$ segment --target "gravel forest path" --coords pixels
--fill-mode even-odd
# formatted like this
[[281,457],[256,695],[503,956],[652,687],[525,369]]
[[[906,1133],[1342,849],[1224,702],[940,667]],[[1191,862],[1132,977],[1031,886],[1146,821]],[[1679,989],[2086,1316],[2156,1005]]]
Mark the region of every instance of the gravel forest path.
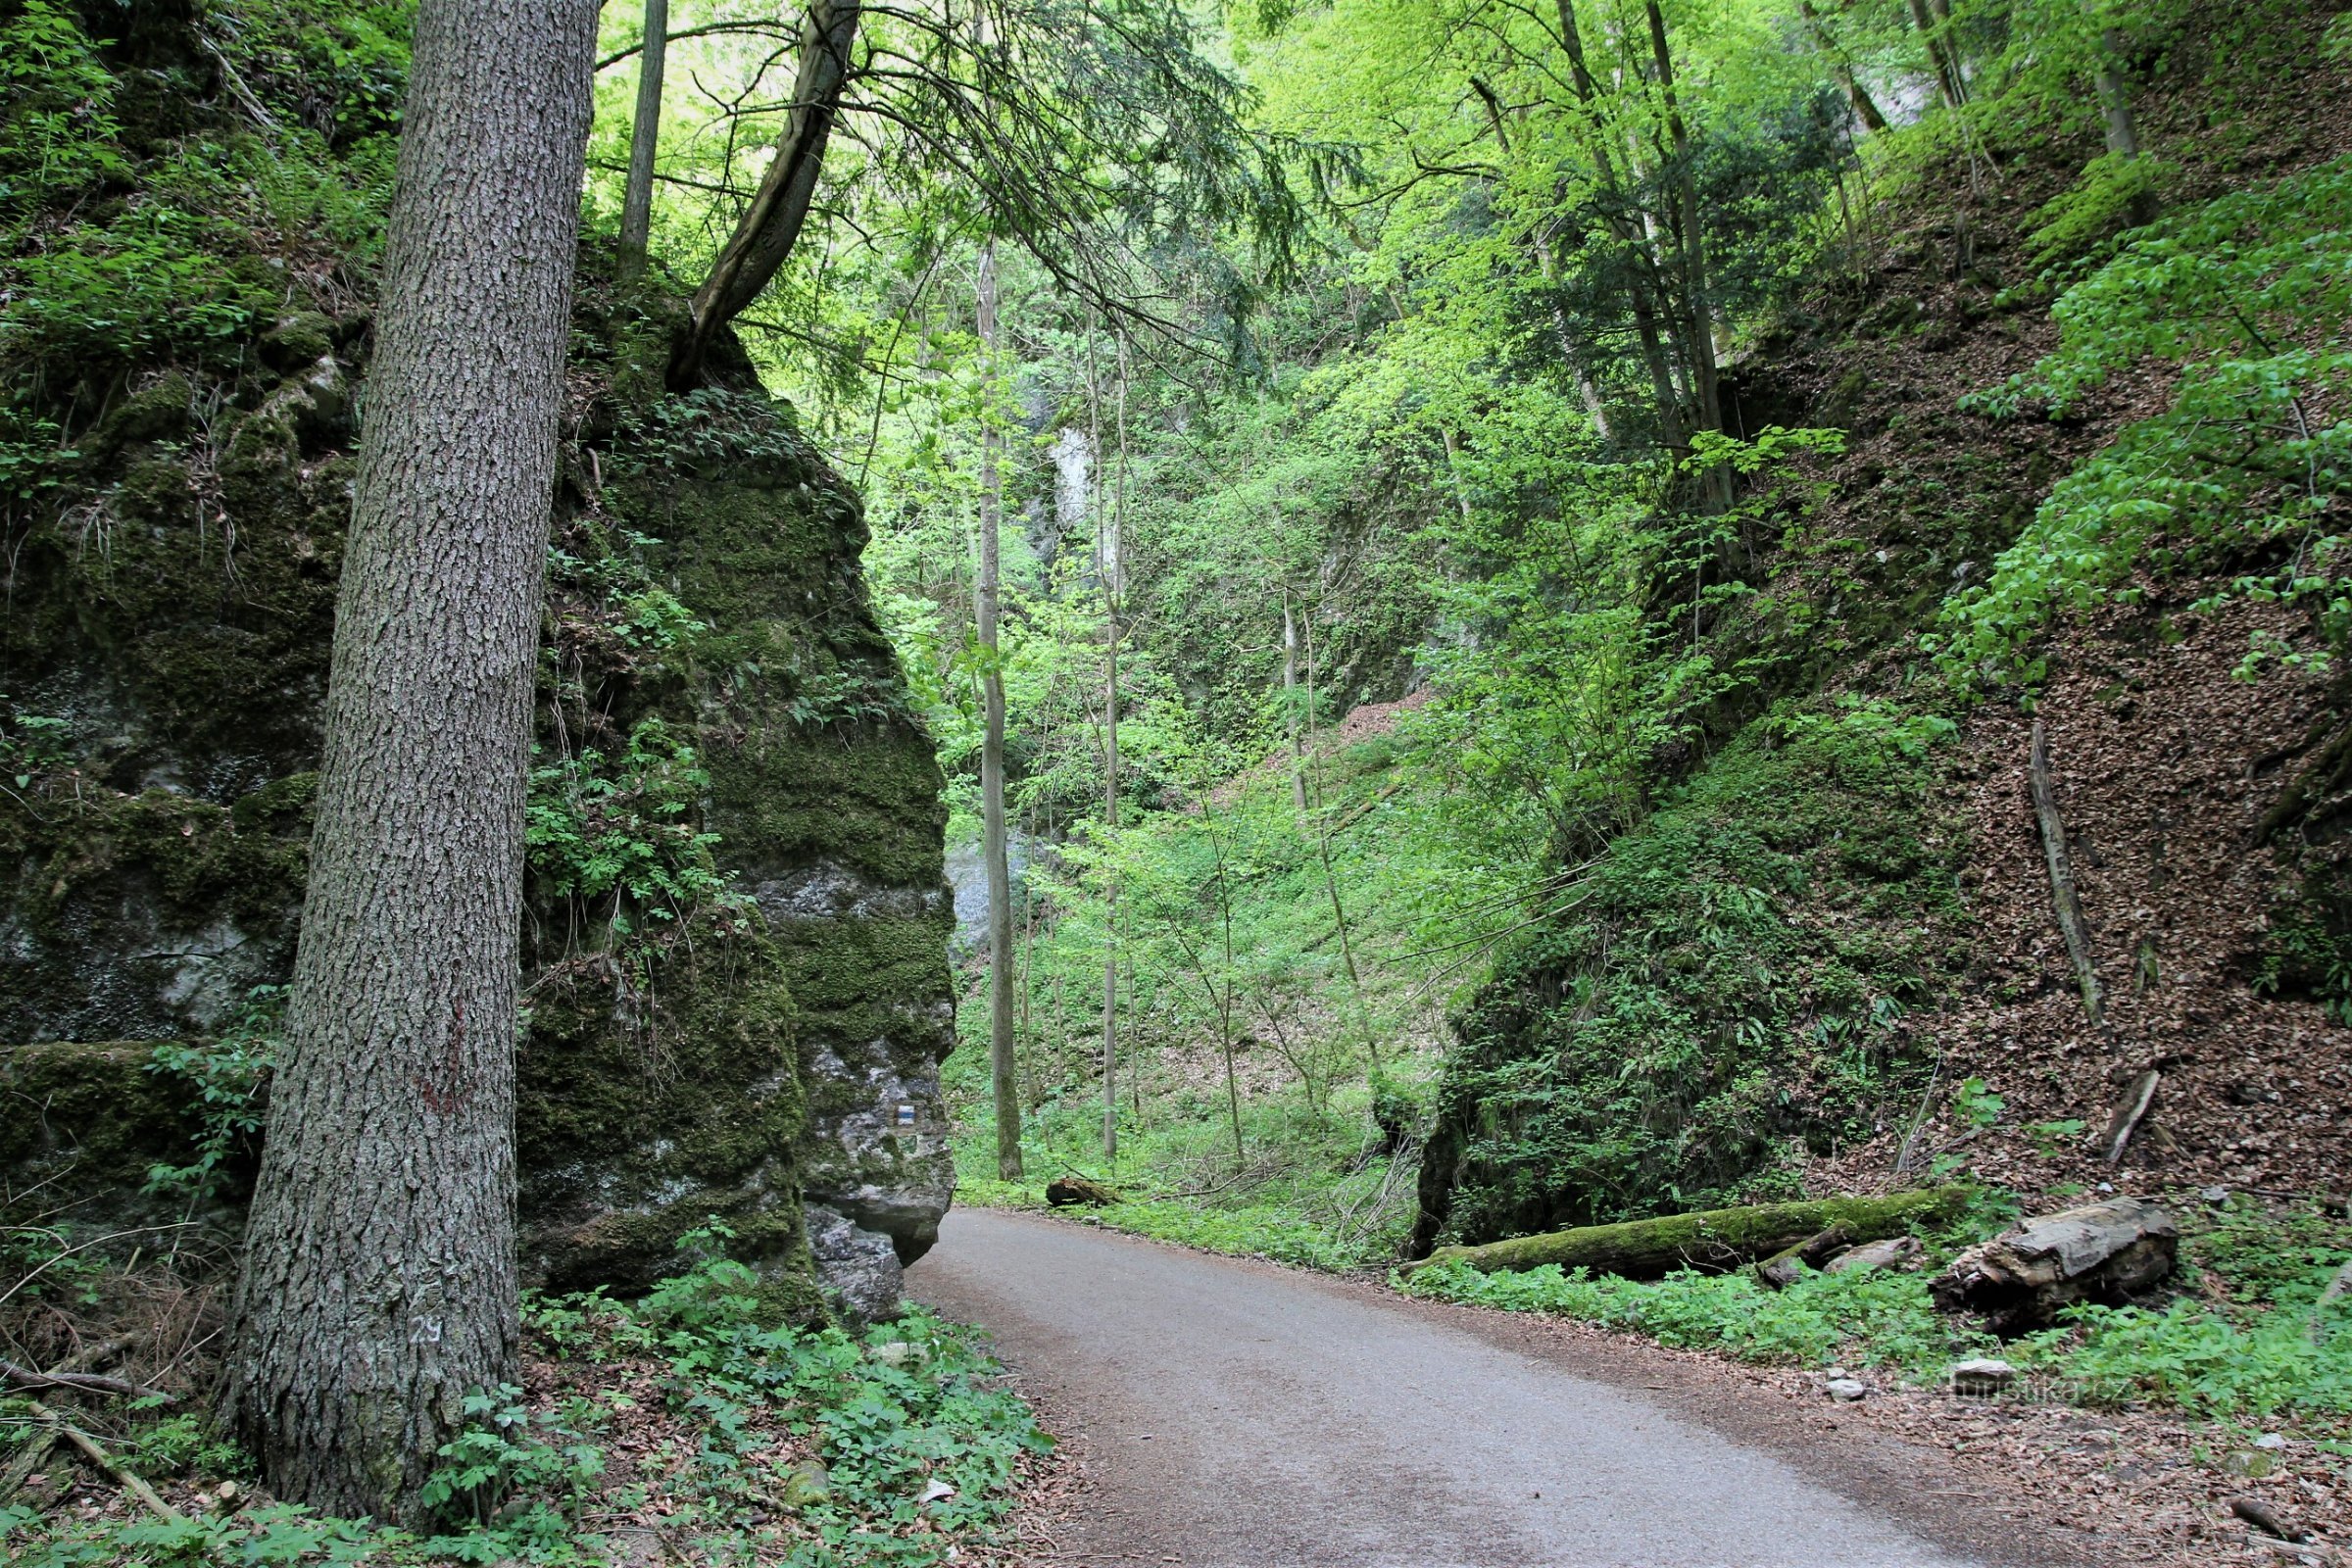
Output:
[[932,1253],[909,1272],[910,1292],[948,1316],[981,1325],[1055,1432],[1076,1446],[1085,1482],[1039,1561],[1101,1568],[1136,1561],[1204,1568],[1920,1568],[2078,1561],[2021,1519],[1943,1501],[1942,1455],[1763,1410],[1737,1378],[1565,1340],[1504,1314],[1408,1300],[1374,1287],[1176,1249],[1042,1217],[958,1208]]

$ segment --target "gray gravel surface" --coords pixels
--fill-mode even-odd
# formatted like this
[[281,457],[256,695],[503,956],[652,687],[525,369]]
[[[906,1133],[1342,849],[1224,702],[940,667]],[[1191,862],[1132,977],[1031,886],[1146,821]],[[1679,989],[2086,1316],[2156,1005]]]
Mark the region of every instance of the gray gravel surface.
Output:
[[907,1273],[909,1292],[947,1315],[986,1327],[1018,1381],[1080,1452],[1086,1483],[1045,1561],[1090,1565],[1154,1561],[1202,1568],[1501,1568],[1625,1565],[1629,1568],[1960,1568],[1960,1564],[2079,1561],[2070,1551],[2036,1547],[2025,1518],[1938,1499],[1942,1454],[1826,1432],[1830,1418],[1754,1411],[1755,1392],[1727,1377],[1660,1370],[1632,1346],[1622,1357],[1494,1313],[1406,1300],[1379,1288],[1170,1248],[1047,1218],[960,1208],[949,1216],[937,1249]]

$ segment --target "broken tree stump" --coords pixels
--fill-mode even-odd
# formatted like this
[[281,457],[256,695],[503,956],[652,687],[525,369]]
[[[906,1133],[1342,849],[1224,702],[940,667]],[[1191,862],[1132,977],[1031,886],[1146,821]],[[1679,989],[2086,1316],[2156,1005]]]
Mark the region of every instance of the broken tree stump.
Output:
[[1851,1241],[1874,1240],[1902,1232],[1915,1223],[1932,1223],[1955,1215],[1967,1198],[1967,1188],[1954,1186],[1884,1196],[1804,1200],[1709,1210],[1510,1239],[1472,1247],[1442,1247],[1425,1259],[1404,1266],[1408,1273],[1430,1264],[1458,1259],[1486,1272],[1523,1270],[1549,1264],[1634,1278],[1656,1278],[1683,1268],[1724,1270],[1802,1245],[1837,1227]]
[[2169,1213],[2158,1204],[2136,1198],[2119,1198],[2027,1221],[1998,1237],[1964,1251],[1930,1284],[1931,1295],[1942,1310],[1978,1314],[1992,1332],[2010,1336],[2048,1324],[2063,1307],[2087,1300],[2117,1305],[2131,1293],[2147,1288],[2171,1272],[2176,1262],[2179,1230]]

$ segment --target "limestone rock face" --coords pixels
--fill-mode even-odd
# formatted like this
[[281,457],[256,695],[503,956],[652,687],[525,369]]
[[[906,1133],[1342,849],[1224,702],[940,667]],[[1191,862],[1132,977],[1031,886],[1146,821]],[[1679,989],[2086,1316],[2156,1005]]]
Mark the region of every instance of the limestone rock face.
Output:
[[[517,1152],[523,1269],[540,1286],[637,1288],[676,1268],[678,1237],[716,1219],[762,1276],[779,1316],[820,1310],[813,1218],[833,1298],[856,1313],[896,1306],[898,1267],[930,1246],[952,1194],[937,1069],[953,1040],[940,773],[859,575],[865,530],[858,499],[722,352],[712,387],[679,399],[660,386],[671,303],[605,297],[585,268],[573,368],[589,412],[567,431],[553,529],[542,686],[534,848],[521,951],[530,1026],[517,1051]],[[193,1125],[168,1102],[190,1087],[146,1070],[157,1042],[217,1036],[288,972],[300,912],[335,589],[349,498],[362,324],[304,315],[270,327],[242,372],[198,386],[178,371],[138,382],[79,443],[80,470],[17,547],[6,645],[9,741],[42,746],[29,786],[0,797],[0,1088],[39,1089],[56,1113],[0,1138],[0,1174],[66,1171],[78,1221],[136,1211],[148,1162],[180,1157]],[[622,926],[565,876],[561,839],[575,776],[628,789],[669,787],[679,814],[647,816],[705,836],[695,891]]]
[[828,1206],[811,1203],[806,1207],[806,1221],[819,1285],[833,1309],[853,1319],[870,1322],[893,1317],[904,1296],[904,1268],[889,1237],[861,1227]]

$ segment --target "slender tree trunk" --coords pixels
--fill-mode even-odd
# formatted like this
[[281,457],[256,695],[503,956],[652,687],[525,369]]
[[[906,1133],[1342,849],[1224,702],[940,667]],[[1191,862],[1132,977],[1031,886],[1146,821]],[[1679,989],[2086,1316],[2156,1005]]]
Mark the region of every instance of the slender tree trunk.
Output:
[[[1105,885],[1105,951],[1102,1017],[1102,1141],[1105,1159],[1115,1161],[1117,1150],[1117,1003],[1118,987],[1116,939],[1117,886],[1114,875]],[[1115,827],[1118,817],[1117,664],[1118,623],[1115,602],[1108,608],[1104,669],[1105,744],[1104,812],[1106,824]]]
[[1238,1079],[1232,1015],[1236,981],[1234,955],[1232,905],[1222,842],[1217,838],[1213,817],[1208,823],[1215,865],[1224,963],[1224,985],[1221,992],[1211,991],[1216,1004],[1237,1169],[1245,1163],[1244,1136],[1239,1107]]
[[[1541,225],[1530,229],[1527,242],[1543,279],[1560,352],[1602,441],[1610,440],[1611,434],[1604,402],[1576,336],[1563,300],[1560,271],[1551,246]],[[1474,76],[1469,81],[1485,107],[1499,149],[1506,159],[1512,149],[1498,97],[1484,79]]]
[[1835,39],[1828,26],[1810,0],[1799,0],[1799,11],[1813,39],[1845,96],[1857,120],[1868,133],[1882,133],[1889,127],[1882,113],[1860,81],[1847,55]]
[[1446,457],[1448,471],[1460,514],[1466,523],[1473,519],[1473,507],[1460,470],[1461,450],[1458,432],[1449,425],[1441,431],[1443,445]]
[[1287,582],[1282,593],[1284,711],[1291,761],[1292,792],[1295,810],[1303,815],[1307,806],[1300,716],[1297,708],[1298,660],[1298,633]]
[[667,28],[667,0],[645,0],[643,45],[640,58],[640,74],[621,221],[616,274],[623,283],[632,282],[641,274],[647,263],[656,152],[663,92]]
[[[989,898],[991,1064],[1000,1180],[1018,1181],[1022,1176],[1021,1130],[1013,1026],[1014,956],[1004,780],[1005,702],[999,634],[1001,586],[999,435],[992,409],[984,412],[981,438],[979,520],[979,573],[976,591],[976,617],[983,660],[984,730],[982,752],[983,843]],[[994,240],[983,246],[978,266],[976,313],[979,336],[992,387],[998,336],[999,283]]]
[[309,880],[289,1009],[234,1311],[223,1413],[258,1453],[273,1494],[334,1513],[419,1523],[418,1490],[461,1426],[466,1393],[516,1379],[518,1341],[513,1114],[528,730],[590,96],[596,11],[586,0],[424,0],[418,10],[353,514],[341,576]]
[[[2123,162],[2135,162],[2140,156],[2140,146],[2131,93],[2124,73],[2126,46],[2122,33],[2113,27],[2101,31],[2094,85],[2102,113],[2106,152]],[[2133,227],[2153,222],[2162,210],[2154,192],[2143,188],[2133,193],[2127,213]]]
[[[1119,337],[1119,381],[1117,401],[1118,463],[1110,507],[1098,507],[1099,569],[1105,611],[1104,703],[1104,820],[1108,831],[1118,826],[1118,669],[1123,514],[1126,452],[1127,357],[1124,336]],[[1117,1149],[1117,887],[1114,875],[1106,887],[1106,941],[1102,1023],[1102,1139],[1105,1160],[1115,1161]]]
[[774,155],[752,201],[692,302],[690,325],[673,358],[668,377],[674,386],[691,383],[715,333],[752,304],[789,258],[804,227],[850,70],[850,55],[860,20],[861,0],[812,0],[802,28],[800,60],[792,104]]
[[[1324,814],[1319,767],[1313,768],[1315,820],[1319,859],[1327,894],[1332,908],[1359,1025],[1366,1049],[1368,1066],[1376,1070],[1380,1065],[1380,1054],[1372,1030],[1364,989],[1353,954],[1349,921],[1338,887],[1329,848],[1329,824]],[[1307,675],[1310,754],[1313,740],[1311,728],[1315,700],[1315,666],[1311,625],[1307,643]]]
[[1907,0],[1907,7],[1915,27],[1927,47],[1940,96],[1947,107],[1954,110],[1964,107],[1968,98],[1965,80],[1961,73],[1956,55],[1937,18],[1930,12],[1927,0]]
[[[1676,164],[1674,183],[1678,198],[1690,359],[1699,420],[1703,429],[1719,433],[1723,430],[1719,373],[1714,343],[1715,326],[1702,224],[1689,134],[1679,108],[1670,46],[1658,0],[1647,0],[1646,9],[1650,40]],[[1731,503],[1731,476],[1726,465],[1709,466],[1705,478],[1709,503],[1715,511],[1727,510]]]
[[1606,223],[1627,263],[1627,300],[1646,369],[1651,379],[1663,445],[1673,452],[1688,451],[1688,437],[1645,275],[1649,270],[1648,249],[1625,216],[1629,204],[1623,198],[1594,79],[1589,68],[1573,0],[1556,0],[1563,43],[1571,65],[1572,80],[1587,122],[1589,144],[1606,200]]

